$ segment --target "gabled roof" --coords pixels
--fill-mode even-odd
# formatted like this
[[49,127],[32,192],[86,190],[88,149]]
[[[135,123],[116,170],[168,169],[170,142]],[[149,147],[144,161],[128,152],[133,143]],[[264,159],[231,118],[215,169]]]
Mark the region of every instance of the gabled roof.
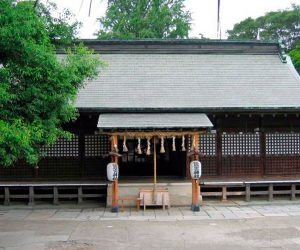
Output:
[[106,114],[100,114],[97,127],[103,129],[155,129],[162,128],[166,129],[183,128],[208,128],[213,126],[206,114],[196,113],[165,113],[161,114],[157,113],[137,113],[139,114],[125,113],[121,114],[115,113],[112,114],[108,113]]
[[213,41],[185,40],[166,41],[162,40],[155,41],[87,41],[87,45],[94,48],[99,53],[102,60],[108,62],[108,67],[102,71],[97,79],[87,82],[85,88],[79,91],[76,106],[82,110],[115,111],[129,110],[134,111],[166,111],[187,110],[202,111],[216,109],[245,109],[249,110],[262,109],[300,109],[300,79],[289,59],[285,60],[282,54],[278,43]]

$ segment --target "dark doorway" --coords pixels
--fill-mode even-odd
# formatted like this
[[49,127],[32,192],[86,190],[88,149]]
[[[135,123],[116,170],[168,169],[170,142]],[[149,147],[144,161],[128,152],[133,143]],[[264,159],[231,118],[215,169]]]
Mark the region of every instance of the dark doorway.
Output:
[[[137,140],[127,140],[126,144],[129,152],[121,152],[123,156],[121,157],[120,162],[120,176],[153,176],[153,140],[151,140],[151,155],[146,155],[147,145],[146,139],[142,139],[141,144],[142,154],[138,154],[136,149],[137,147]],[[183,177],[185,173],[186,153],[181,151],[181,142],[178,140],[176,140],[176,151],[172,151],[172,139],[166,139],[164,144],[165,148],[165,153],[160,153],[160,140],[157,140],[156,148],[157,156],[157,176],[173,177]],[[122,141],[119,141],[120,148],[122,148]]]

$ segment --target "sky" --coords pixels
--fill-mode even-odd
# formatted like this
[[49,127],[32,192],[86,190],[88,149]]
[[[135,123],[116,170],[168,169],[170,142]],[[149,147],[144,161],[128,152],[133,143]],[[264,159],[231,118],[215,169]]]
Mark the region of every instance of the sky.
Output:
[[[221,7],[220,14],[222,38],[226,38],[226,30],[232,29],[234,24],[239,22],[248,17],[256,18],[263,15],[267,12],[290,8],[292,3],[300,4],[300,0],[221,0]],[[74,13],[76,19],[82,22],[83,25],[78,36],[81,38],[95,38],[94,34],[99,27],[97,19],[105,14],[106,6],[106,0],[92,0],[91,14],[89,17],[89,10],[90,0],[51,0],[51,2],[55,2],[59,9],[68,8]],[[193,21],[192,24],[192,29],[190,33],[191,38],[198,38],[200,33],[207,37],[213,39],[217,38],[217,0],[186,0],[186,9],[191,12]],[[48,0],[43,0],[40,2],[45,2]]]

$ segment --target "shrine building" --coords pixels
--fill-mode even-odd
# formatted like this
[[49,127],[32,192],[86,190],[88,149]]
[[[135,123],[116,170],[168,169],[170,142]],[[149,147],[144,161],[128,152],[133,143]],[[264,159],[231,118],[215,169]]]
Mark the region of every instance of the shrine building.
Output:
[[[283,189],[294,199],[300,190],[300,78],[291,61],[278,42],[203,40],[192,39],[190,40],[81,40],[85,45],[92,49],[107,64],[96,79],[86,81],[84,88],[80,90],[75,104],[81,114],[76,121],[65,125],[65,129],[75,134],[71,140],[61,138],[53,145],[43,149],[44,155],[35,169],[20,161],[10,168],[0,168],[0,179],[4,182],[2,197],[5,202],[13,199],[15,184],[31,183],[37,200],[39,191],[34,191],[36,183],[50,185],[52,190],[46,194],[58,202],[60,194],[64,193],[66,183],[80,188],[71,196],[81,201],[89,197],[101,197],[111,206],[113,187],[106,177],[106,168],[111,159],[111,152],[118,154],[117,160],[119,167],[118,196],[138,195],[140,188],[152,187],[153,183],[158,187],[168,189],[171,205],[186,205],[191,203],[190,152],[197,151],[202,167],[202,175],[200,179],[201,192],[204,200],[206,196],[219,196],[224,199],[240,194],[245,195],[246,199],[260,191],[269,196],[276,183],[288,187]],[[93,185],[102,185],[103,193],[98,195],[85,195]],[[10,198],[5,197],[5,187],[9,187]],[[52,192],[54,185],[61,188]],[[260,183],[262,188],[255,189]]]

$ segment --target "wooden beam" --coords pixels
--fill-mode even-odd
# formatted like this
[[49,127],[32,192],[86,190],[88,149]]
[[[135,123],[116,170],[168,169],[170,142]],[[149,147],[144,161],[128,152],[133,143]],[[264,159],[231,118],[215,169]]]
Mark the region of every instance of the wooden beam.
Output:
[[[111,212],[119,212],[118,199],[118,192],[119,194],[118,185],[118,180],[114,180],[112,184],[112,203]],[[117,135],[113,135],[111,139],[111,150],[112,152],[116,152],[118,147],[118,137]],[[118,163],[118,158],[116,155],[112,155],[112,162],[115,162],[117,165]]]
[[107,132],[103,132],[99,134],[104,134],[112,136],[118,136],[122,137],[125,136],[128,138],[138,138],[138,137],[142,138],[163,137],[167,138],[171,138],[174,136],[179,137],[186,136],[190,136],[197,135],[200,133],[204,134],[207,132],[205,131],[192,130],[188,131],[162,131],[157,130],[153,131],[127,131]]
[[[200,211],[199,199],[200,197],[200,189],[199,180],[197,179],[192,179],[192,205],[191,207],[192,211],[196,212]],[[194,160],[199,160],[199,134],[197,135],[195,135],[195,141],[194,156]]]
[[156,140],[157,139],[153,138],[154,150],[153,156],[154,166],[153,165],[154,169],[154,187],[156,187],[157,181],[157,166],[156,151]]

